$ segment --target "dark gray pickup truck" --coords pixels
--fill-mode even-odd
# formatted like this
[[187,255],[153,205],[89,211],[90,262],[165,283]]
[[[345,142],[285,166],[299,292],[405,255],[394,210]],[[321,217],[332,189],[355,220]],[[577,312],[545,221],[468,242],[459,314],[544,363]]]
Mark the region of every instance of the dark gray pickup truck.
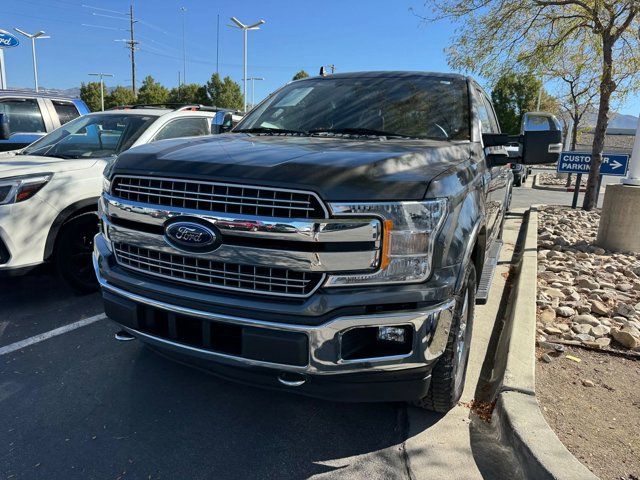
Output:
[[123,327],[118,339],[136,338],[169,356],[205,368],[225,378],[335,400],[380,401],[411,401],[430,410],[448,411],[462,394],[472,328],[475,303],[486,298],[500,245],[501,228],[510,197],[512,174],[507,165],[515,159],[504,146],[517,142],[520,163],[555,163],[560,153],[561,133],[553,116],[539,113],[530,118],[537,127],[518,136],[502,135],[489,98],[474,80],[458,75],[415,72],[369,72],[316,77],[289,83],[262,102],[231,132],[213,137],[161,141],[124,152],[106,171],[100,207],[101,231],[95,242],[94,265],[102,289],[106,314]]

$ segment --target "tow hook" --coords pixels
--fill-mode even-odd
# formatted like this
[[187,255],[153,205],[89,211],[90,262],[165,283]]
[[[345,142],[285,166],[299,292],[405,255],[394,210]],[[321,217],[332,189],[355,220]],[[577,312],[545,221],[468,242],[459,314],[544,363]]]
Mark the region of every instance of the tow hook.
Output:
[[300,374],[288,372],[283,372],[278,375],[278,380],[281,384],[292,387],[298,387],[302,385],[306,382],[306,378]]
[[119,341],[130,341],[136,339],[133,335],[123,329],[115,334],[115,339]]

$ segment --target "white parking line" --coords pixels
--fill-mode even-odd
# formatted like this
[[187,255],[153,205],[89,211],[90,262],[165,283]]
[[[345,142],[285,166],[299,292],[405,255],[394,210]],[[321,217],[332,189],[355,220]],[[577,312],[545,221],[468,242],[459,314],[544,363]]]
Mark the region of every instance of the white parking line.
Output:
[[105,314],[101,314],[86,318],[70,324],[31,337],[0,348],[0,356],[10,353],[51,338],[71,331],[107,318]]

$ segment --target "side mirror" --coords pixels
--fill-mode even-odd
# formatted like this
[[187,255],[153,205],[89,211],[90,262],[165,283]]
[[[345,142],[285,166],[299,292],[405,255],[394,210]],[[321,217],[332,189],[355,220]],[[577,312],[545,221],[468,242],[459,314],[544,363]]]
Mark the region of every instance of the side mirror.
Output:
[[562,141],[562,131],[559,123],[555,116],[549,113],[543,112],[528,112],[524,114],[521,128],[522,158],[520,162],[526,165],[549,164],[557,163],[559,161],[563,146]]
[[0,140],[7,140],[10,138],[10,134],[9,121],[8,116],[5,114],[0,113]]
[[219,134],[227,132],[231,130],[232,126],[232,118],[230,112],[218,111],[212,120],[211,129],[211,134]]

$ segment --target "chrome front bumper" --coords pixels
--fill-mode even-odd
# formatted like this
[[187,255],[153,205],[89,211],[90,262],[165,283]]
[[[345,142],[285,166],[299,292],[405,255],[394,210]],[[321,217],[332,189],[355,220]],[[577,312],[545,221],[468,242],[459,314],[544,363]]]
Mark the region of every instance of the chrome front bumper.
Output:
[[[266,367],[281,371],[295,372],[303,374],[325,375],[383,371],[398,371],[425,367],[434,363],[445,349],[453,317],[455,302],[451,300],[432,307],[413,311],[337,317],[319,326],[295,325],[213,313],[147,298],[111,284],[100,274],[100,254],[97,242],[93,260],[98,281],[104,291],[133,302],[180,315],[218,322],[269,330],[304,333],[308,340],[309,357],[306,365],[302,366],[280,364],[245,358],[213,351],[180,343],[126,327],[125,329],[143,341],[158,347],[178,351],[184,354],[232,366]],[[340,357],[342,334],[355,327],[367,327],[381,325],[412,325],[414,332],[412,349],[409,354],[352,360],[345,360]]]

